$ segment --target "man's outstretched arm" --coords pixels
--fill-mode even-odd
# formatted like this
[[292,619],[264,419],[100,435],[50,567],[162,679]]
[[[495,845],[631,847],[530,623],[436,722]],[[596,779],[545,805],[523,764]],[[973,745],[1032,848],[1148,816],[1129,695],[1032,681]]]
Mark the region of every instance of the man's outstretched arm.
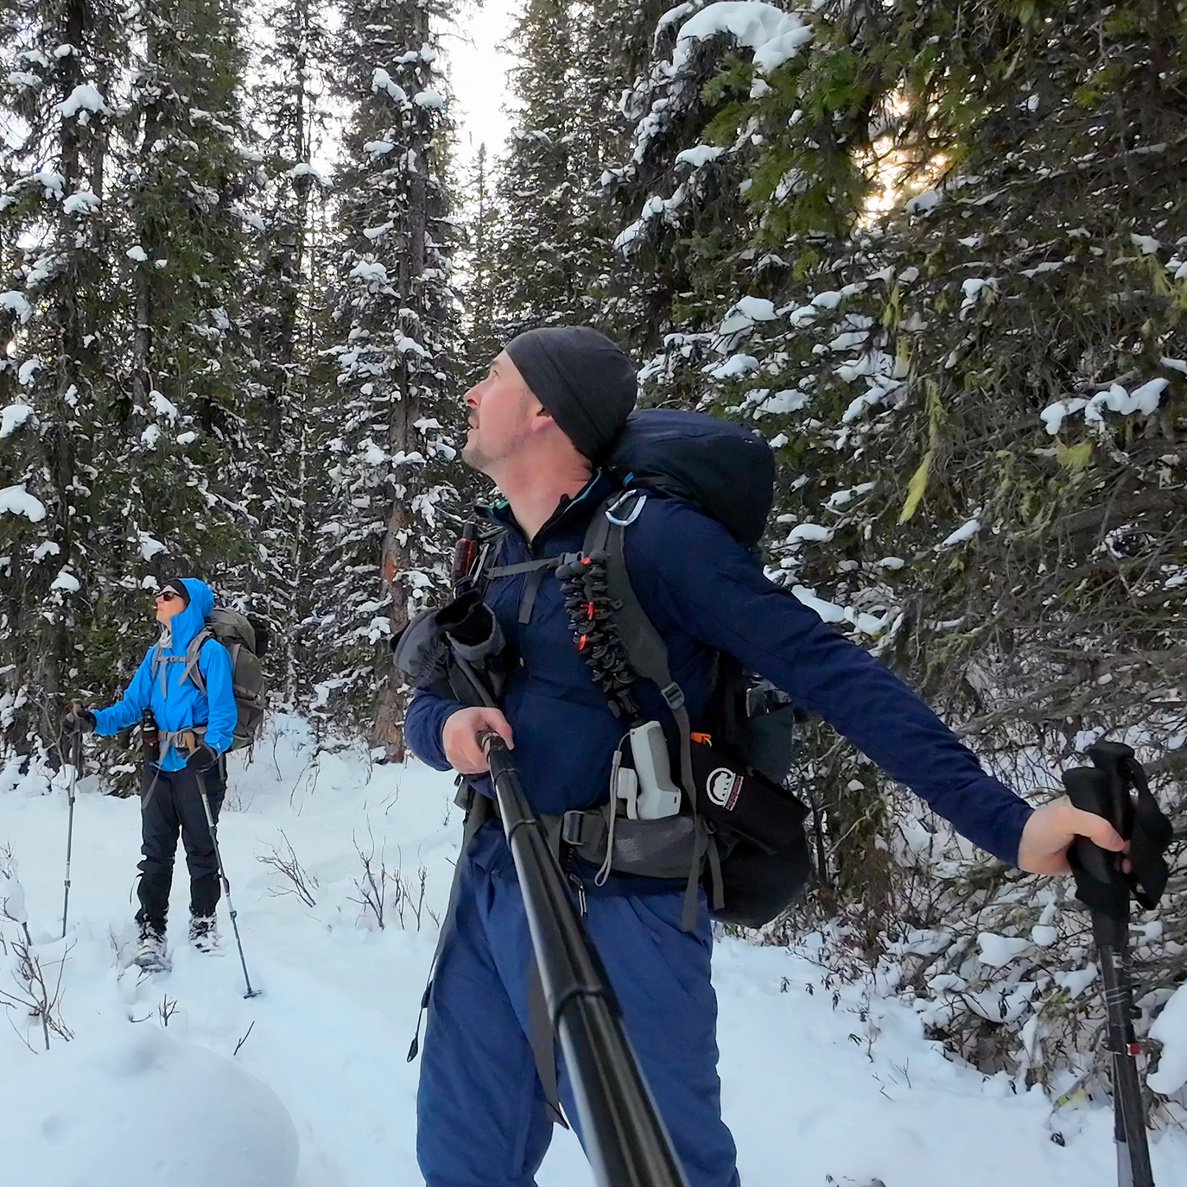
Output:
[[644,605],[658,604],[675,623],[706,643],[733,656],[786,691],[799,706],[819,713],[895,779],[904,783],[973,842],[1006,862],[1047,874],[1066,870],[1065,850],[1077,833],[1089,835],[1108,848],[1121,849],[1121,841],[1104,822],[1061,801],[1036,811],[995,778],[985,773],[977,759],[904,682],[874,657],[836,632],[790,593],[767,580],[756,557],[739,545],[724,527],[680,501],[655,499],[626,534],[628,566],[632,582]]

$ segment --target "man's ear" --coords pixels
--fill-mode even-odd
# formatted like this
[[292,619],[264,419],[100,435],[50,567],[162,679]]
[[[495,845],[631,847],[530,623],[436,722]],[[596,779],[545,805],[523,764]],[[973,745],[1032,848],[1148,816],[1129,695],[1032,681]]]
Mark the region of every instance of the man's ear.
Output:
[[547,431],[551,427],[555,426],[556,422],[550,413],[541,405],[532,416],[530,423],[530,431],[535,432]]

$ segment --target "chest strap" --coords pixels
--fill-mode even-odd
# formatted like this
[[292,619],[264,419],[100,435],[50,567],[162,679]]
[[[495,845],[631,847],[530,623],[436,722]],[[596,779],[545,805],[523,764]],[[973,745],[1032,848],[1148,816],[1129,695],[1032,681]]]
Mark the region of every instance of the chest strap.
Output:
[[522,625],[530,622],[535,600],[544,577],[549,571],[554,570],[563,558],[559,555],[509,565],[497,566],[487,570],[486,575],[487,579],[524,574],[528,574],[520,600],[517,617],[518,623]]

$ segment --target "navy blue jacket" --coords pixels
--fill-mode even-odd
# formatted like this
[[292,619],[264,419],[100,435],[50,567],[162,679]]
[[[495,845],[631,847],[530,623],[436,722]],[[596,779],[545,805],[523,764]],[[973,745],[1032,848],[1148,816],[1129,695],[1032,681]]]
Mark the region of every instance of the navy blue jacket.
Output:
[[[714,674],[715,651],[725,651],[787,692],[798,706],[818,713],[896,779],[906,784],[970,840],[1011,865],[1016,861],[1022,829],[1032,809],[1000,782],[984,772],[975,758],[910,688],[878,660],[836,632],[790,593],[767,580],[757,557],[736,542],[726,529],[682,500],[652,496],[623,536],[627,567],[637,598],[668,646],[671,674],[684,690],[693,729],[702,726]],[[598,691],[569,631],[558,579],[550,572],[543,580],[528,624],[516,621],[525,574],[492,580],[485,600],[497,616],[517,661],[508,681],[502,708],[513,730],[516,763],[534,808],[550,815],[607,802],[611,759],[624,730]],[[509,526],[497,562],[504,565],[579,550],[592,515],[612,487],[599,476],[571,501],[565,499],[529,546],[505,504],[490,512]],[[444,722],[462,703],[421,692],[409,703],[404,734],[413,751],[432,768],[449,769],[440,740]],[[671,720],[657,691],[642,681],[636,690],[643,714],[666,723]]]

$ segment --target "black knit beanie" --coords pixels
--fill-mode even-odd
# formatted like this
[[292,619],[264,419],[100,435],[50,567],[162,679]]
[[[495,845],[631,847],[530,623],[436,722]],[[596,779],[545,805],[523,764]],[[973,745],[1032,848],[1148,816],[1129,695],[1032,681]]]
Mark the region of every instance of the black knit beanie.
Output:
[[189,592],[181,579],[170,579],[163,583],[161,587],[162,591],[167,590],[171,591],[179,595],[182,600],[183,608],[188,606],[190,602],[190,596]]
[[636,402],[637,381],[635,368],[629,357],[604,335],[589,327],[547,327],[528,331],[517,336],[504,348],[530,389],[583,456],[596,463],[622,430]]

